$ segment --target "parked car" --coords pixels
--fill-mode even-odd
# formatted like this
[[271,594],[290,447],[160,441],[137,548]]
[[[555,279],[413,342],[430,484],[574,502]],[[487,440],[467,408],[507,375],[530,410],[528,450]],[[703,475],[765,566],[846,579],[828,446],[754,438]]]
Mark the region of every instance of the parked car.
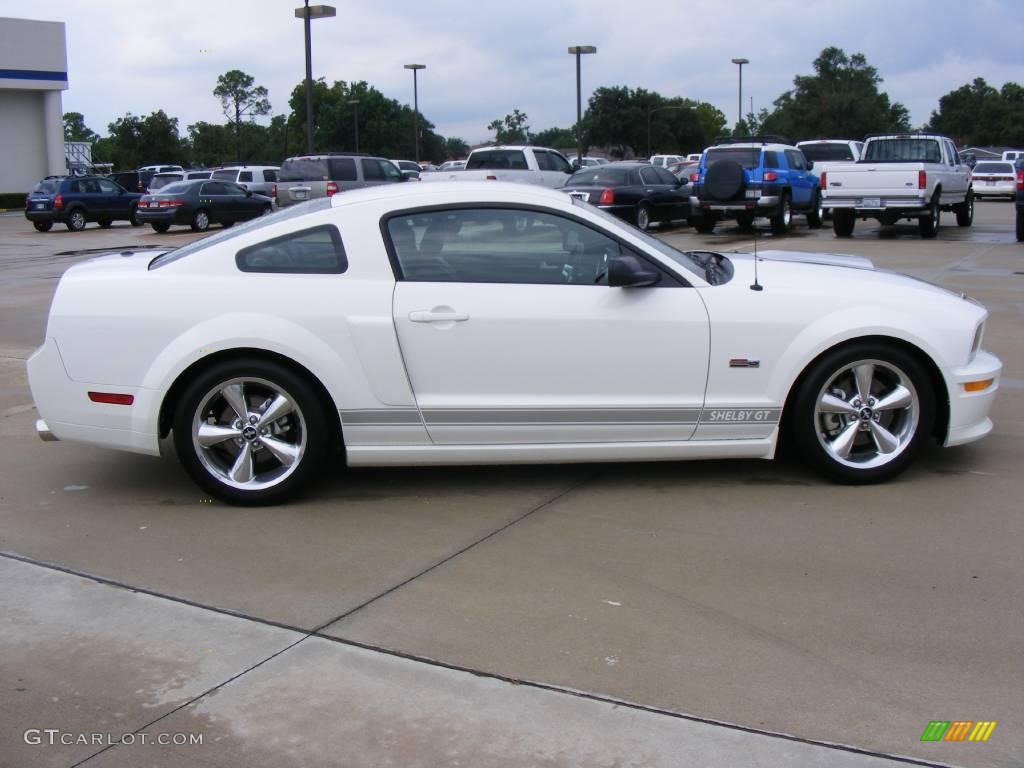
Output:
[[176,182],[194,180],[209,179],[214,171],[206,170],[186,170],[188,171],[174,172],[156,173],[149,182],[148,189],[149,192],[155,192],[168,185]]
[[235,183],[247,190],[273,198],[276,194],[276,185],[279,170],[278,166],[247,165],[229,166],[213,170],[211,178]]
[[653,223],[689,219],[691,214],[689,182],[676,177],[666,169],[641,162],[620,162],[579,170],[573,174],[561,189],[572,197],[587,202],[634,224],[642,230],[648,229]]
[[684,161],[686,157],[678,155],[668,155],[658,154],[650,157],[649,162],[651,165],[663,167]]
[[1015,167],[1016,183],[1015,224],[1016,238],[1018,242],[1024,242],[1024,159],[1017,162]]
[[1015,163],[1020,160],[1024,160],[1024,150],[1010,150],[1002,152],[1002,160]]
[[958,226],[967,227],[973,223],[974,201],[970,169],[964,165],[954,144],[949,138],[935,134],[915,133],[911,134],[886,134],[867,137],[861,162],[826,172],[821,183],[826,206],[833,210],[833,230],[838,237],[852,236],[857,218],[874,218],[884,225],[894,224],[901,219],[917,220],[921,237],[935,238],[940,224],[940,210],[955,212]]
[[691,174],[699,168],[699,163],[687,160],[667,166],[667,170],[679,179],[685,179],[689,184]]
[[574,169],[586,168],[609,164],[610,161],[606,158],[602,157],[586,156],[579,162],[576,154],[566,155],[567,160]]
[[340,153],[297,156],[286,159],[278,173],[276,201],[279,206],[284,207],[300,202],[323,197],[329,197],[341,191],[390,183],[403,182],[408,180],[391,161],[384,158]]
[[183,167],[179,165],[167,164],[165,165],[149,165],[141,167],[137,170],[155,173],[178,172],[182,171]]
[[976,164],[971,174],[971,184],[976,200],[985,197],[1007,197],[1015,200],[1017,193],[1015,167],[1013,162],[983,161]]
[[466,166],[466,160],[450,160],[442,163],[436,170],[439,171],[446,171],[463,170]]
[[138,206],[138,220],[143,223],[149,223],[156,232],[164,233],[173,225],[187,225],[197,232],[206,231],[211,224],[218,223],[228,227],[237,222],[247,220],[270,213],[273,209],[272,198],[251,192],[232,182],[210,179],[206,180],[177,182],[142,197]]
[[139,193],[144,193],[148,190],[150,182],[157,171],[138,169],[139,170],[124,171],[111,174],[108,178],[127,190]]
[[82,231],[89,222],[95,222],[105,228],[110,227],[115,220],[128,220],[134,226],[140,225],[135,212],[141,195],[126,190],[106,177],[94,176],[49,176],[40,181],[26,198],[25,215],[39,232],[49,231],[55,222],[64,223],[70,231]]
[[567,159],[557,150],[531,146],[508,145],[481,148],[472,151],[467,159],[465,169],[457,173],[436,173],[423,176],[421,180],[430,182],[451,181],[469,182],[488,180],[509,181],[557,188],[563,186],[574,170]]
[[[752,291],[755,259],[751,254],[681,251],[571,196],[535,185],[491,183],[408,184],[323,198],[165,252],[111,253],[65,270],[51,304],[44,343],[26,363],[40,437],[157,455],[164,437],[171,438],[183,468],[206,493],[234,504],[274,504],[308,487],[328,459],[353,466],[772,458],[780,440],[791,443],[810,466],[840,483],[873,483],[896,477],[931,440],[950,447],[987,436],[1002,365],[980,345],[988,312],[978,303],[920,280],[874,268],[866,258],[762,250],[758,256],[761,291]],[[529,227],[503,227],[499,221],[527,215]]]
[[429,162],[419,163],[420,170],[423,172],[432,172],[438,170],[438,166]]
[[700,161],[702,153],[691,153],[686,156],[687,161],[696,163]]
[[392,160],[391,162],[396,166],[403,175],[410,179],[419,179],[420,175],[423,170],[420,165],[413,161],[403,160]]
[[692,200],[696,217],[693,225],[700,233],[711,233],[720,219],[733,218],[743,227],[750,227],[757,216],[768,216],[774,234],[784,234],[790,230],[793,213],[804,213],[810,228],[819,228],[822,223],[822,199],[817,176],[812,173],[813,163],[807,160],[799,149],[782,139],[772,136],[721,138],[716,144],[705,151],[696,171],[691,174],[694,189]]

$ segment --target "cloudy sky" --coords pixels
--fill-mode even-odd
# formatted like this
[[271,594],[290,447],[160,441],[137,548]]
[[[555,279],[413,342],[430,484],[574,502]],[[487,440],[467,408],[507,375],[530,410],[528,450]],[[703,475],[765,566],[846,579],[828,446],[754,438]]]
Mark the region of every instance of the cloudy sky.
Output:
[[[517,108],[527,113],[531,130],[571,125],[575,118],[574,60],[565,50],[570,44],[596,45],[599,53],[583,58],[583,98],[600,85],[627,85],[710,102],[736,120],[738,68],[729,61],[742,56],[752,60],[744,69],[744,112],[751,96],[758,111],[791,86],[793,75],[812,72],[811,61],[828,45],[863,54],[884,78],[883,89],[909,108],[914,126],[925,122],[943,94],[981,75],[997,87],[1008,81],[1024,82],[1024,4],[1019,0],[861,0],[852,3],[841,0],[665,0],[649,3],[596,0],[521,0],[517,3],[461,0],[334,0],[339,16],[313,22],[313,73],[329,82],[365,80],[398,101],[412,103],[412,75],[401,66],[413,62],[427,64],[419,79],[420,109],[442,134],[477,142],[491,137],[485,125]],[[64,94],[64,110],[83,112],[88,126],[105,135],[107,124],[127,112],[144,115],[162,108],[184,127],[199,120],[222,122],[219,102],[210,94],[220,73],[240,68],[266,87],[275,113],[286,112],[289,92],[304,77],[303,24],[293,13],[301,0],[47,0],[30,6],[22,0],[0,0],[0,16],[60,20],[67,26],[70,89]]]

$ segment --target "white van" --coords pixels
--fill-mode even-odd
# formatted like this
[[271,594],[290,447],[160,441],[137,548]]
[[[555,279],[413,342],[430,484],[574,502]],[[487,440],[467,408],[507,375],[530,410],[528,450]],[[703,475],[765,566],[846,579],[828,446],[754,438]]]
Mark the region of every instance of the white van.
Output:
[[1024,160],[1024,150],[1012,150],[1008,151],[1003,151],[1002,158],[1003,161],[1016,162],[1020,160]]

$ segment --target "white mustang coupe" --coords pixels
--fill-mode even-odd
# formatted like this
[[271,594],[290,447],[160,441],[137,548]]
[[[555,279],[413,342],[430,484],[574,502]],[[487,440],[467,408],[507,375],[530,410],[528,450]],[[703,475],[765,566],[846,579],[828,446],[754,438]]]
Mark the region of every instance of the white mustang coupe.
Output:
[[840,483],[885,481],[905,468],[928,438],[950,447],[986,436],[1002,363],[980,347],[987,313],[976,302],[919,280],[875,269],[867,259],[774,251],[751,255],[678,250],[563,192],[515,184],[469,182],[450,185],[397,185],[353,191],[294,207],[173,250],[110,254],[73,267],[62,278],[53,301],[44,344],[27,362],[40,436],[156,455],[171,442],[193,480],[214,497],[236,504],[277,503],[304,487],[327,458],[353,466],[657,460],[773,457],[779,440],[791,440],[807,463]]

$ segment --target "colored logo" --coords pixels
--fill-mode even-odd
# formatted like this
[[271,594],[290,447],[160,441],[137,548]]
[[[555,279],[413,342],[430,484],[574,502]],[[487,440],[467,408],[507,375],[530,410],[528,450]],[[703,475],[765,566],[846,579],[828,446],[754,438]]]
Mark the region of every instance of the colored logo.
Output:
[[997,721],[930,721],[920,739],[922,741],[970,741],[983,742],[988,740],[997,724]]

